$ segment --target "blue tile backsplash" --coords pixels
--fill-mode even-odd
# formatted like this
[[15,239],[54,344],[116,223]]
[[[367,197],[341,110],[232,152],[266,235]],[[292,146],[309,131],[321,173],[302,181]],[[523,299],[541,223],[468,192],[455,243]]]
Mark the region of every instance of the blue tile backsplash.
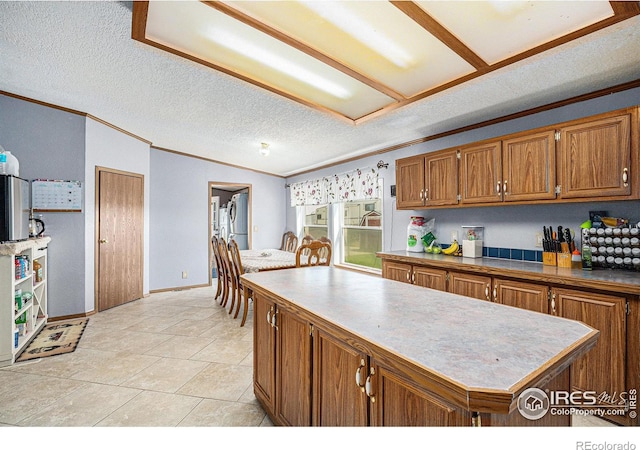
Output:
[[517,260],[523,261],[542,262],[542,251],[506,248],[490,247],[483,247],[483,256],[488,257]]

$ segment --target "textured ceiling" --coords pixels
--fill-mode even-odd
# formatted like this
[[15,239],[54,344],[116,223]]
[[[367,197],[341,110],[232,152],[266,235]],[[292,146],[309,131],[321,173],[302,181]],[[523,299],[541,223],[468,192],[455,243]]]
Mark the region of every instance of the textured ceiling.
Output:
[[[232,77],[131,39],[131,5],[126,2],[2,2],[0,6],[0,90],[87,113],[150,141],[156,146],[248,168],[285,176],[478,122],[634,80],[640,79],[640,16],[635,17],[525,60],[454,87],[379,117],[354,125]],[[261,141],[270,143],[271,155],[265,158],[258,154]]]

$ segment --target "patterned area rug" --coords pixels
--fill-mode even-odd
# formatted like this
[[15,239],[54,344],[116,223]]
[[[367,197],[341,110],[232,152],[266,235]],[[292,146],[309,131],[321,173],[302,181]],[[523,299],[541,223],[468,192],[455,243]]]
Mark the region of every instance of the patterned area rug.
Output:
[[17,362],[57,355],[72,352],[74,351],[88,323],[89,318],[81,319],[64,322],[55,322],[44,327],[24,351],[16,360]]

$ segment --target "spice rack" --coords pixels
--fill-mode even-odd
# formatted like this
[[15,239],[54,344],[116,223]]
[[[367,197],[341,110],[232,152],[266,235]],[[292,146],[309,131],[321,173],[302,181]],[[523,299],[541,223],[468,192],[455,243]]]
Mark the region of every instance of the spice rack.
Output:
[[587,239],[591,248],[592,256],[592,264],[594,268],[601,268],[631,270],[640,271],[640,227],[626,227],[624,228],[610,227],[608,228],[593,228],[583,230],[583,239]]

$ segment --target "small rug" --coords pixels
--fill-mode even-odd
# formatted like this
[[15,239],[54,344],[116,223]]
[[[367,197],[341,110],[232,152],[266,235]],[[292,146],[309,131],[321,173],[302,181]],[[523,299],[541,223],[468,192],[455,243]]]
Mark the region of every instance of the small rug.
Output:
[[64,322],[55,322],[45,326],[24,351],[16,360],[17,362],[46,357],[73,352],[75,349],[90,319],[86,318]]

